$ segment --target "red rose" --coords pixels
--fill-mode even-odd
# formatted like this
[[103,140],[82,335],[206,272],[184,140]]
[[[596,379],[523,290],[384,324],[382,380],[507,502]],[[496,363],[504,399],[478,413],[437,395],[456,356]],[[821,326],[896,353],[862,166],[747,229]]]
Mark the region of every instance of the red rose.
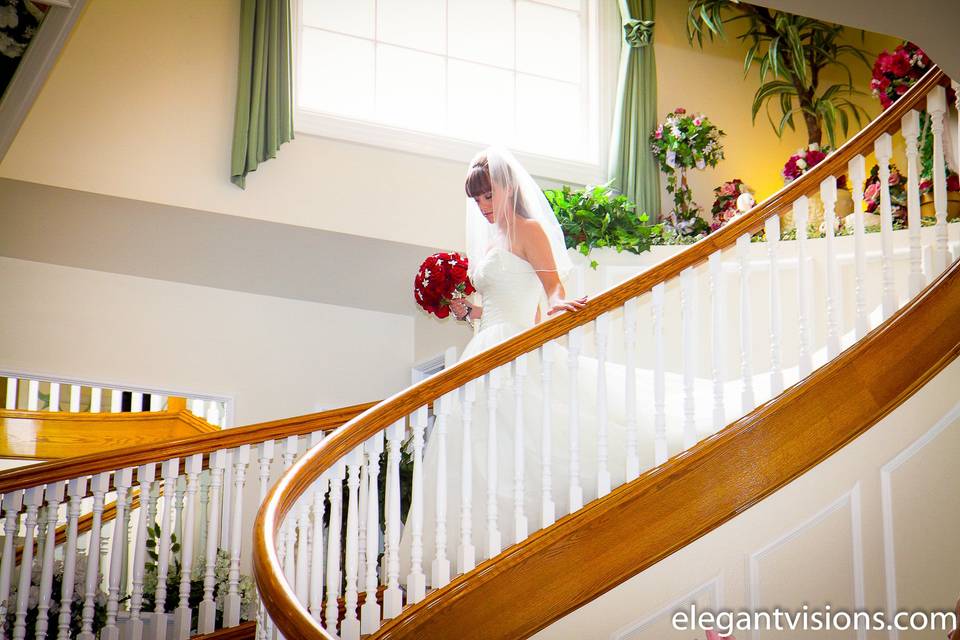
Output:
[[953,192],[960,191],[960,176],[956,173],[951,173],[947,179],[947,190]]

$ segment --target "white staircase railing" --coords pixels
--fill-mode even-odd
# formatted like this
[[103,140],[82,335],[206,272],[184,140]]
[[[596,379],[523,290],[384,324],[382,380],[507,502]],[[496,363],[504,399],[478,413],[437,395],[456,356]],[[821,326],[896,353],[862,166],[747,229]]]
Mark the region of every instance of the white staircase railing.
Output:
[[[436,590],[535,532],[686,450],[827,363],[891,315],[957,258],[949,246],[942,134],[947,107],[940,71],[933,71],[897,105],[808,174],[733,223],[664,263],[594,298],[582,311],[554,319],[406,390],[355,419],[301,459],[281,479],[262,506],[253,542],[258,583],[275,626],[298,637],[360,639]],[[902,284],[894,277],[893,226],[889,180],[892,138],[887,131],[901,115],[909,182],[909,271]],[[923,102],[933,119],[936,225],[921,234],[915,125]],[[855,201],[854,290],[842,298],[836,234],[837,178],[847,173]],[[881,260],[867,262],[862,206],[866,157],[872,151],[880,166]],[[806,265],[811,247],[806,222],[814,191],[825,208],[824,275],[815,281]],[[768,276],[758,287],[751,278],[751,235],[765,229]],[[797,243],[779,242],[781,216],[792,213],[799,230]],[[739,288],[721,286],[722,263],[729,256],[739,267]],[[679,291],[679,326],[665,326],[665,299]],[[780,276],[788,243],[799,265],[790,283]],[[698,305],[697,277],[704,269],[709,282],[709,305]],[[606,363],[613,341],[629,351],[621,359],[627,367]],[[755,368],[758,330],[770,365],[764,372]],[[670,373],[664,363],[669,350],[679,351],[680,373]],[[787,289],[795,298],[796,317],[781,316]],[[786,364],[782,347],[787,338],[798,346],[793,364]],[[754,326],[755,309],[768,309],[767,327]],[[637,353],[638,336],[649,332],[650,353]],[[739,366],[733,379],[724,369],[731,349]],[[430,402],[435,414],[435,427],[424,446]],[[869,281],[882,282],[877,299],[868,299]],[[813,324],[824,327],[819,345],[813,341]],[[924,267],[925,236],[933,259]],[[344,618],[337,617],[337,598],[344,599]],[[410,497],[402,495],[404,477],[409,477]],[[636,310],[641,304],[650,314],[641,320]],[[372,596],[382,588],[382,605]],[[326,569],[326,584],[315,577]],[[648,365],[635,367],[640,354]],[[375,503],[385,491],[383,509]],[[708,335],[696,339],[704,324]]]

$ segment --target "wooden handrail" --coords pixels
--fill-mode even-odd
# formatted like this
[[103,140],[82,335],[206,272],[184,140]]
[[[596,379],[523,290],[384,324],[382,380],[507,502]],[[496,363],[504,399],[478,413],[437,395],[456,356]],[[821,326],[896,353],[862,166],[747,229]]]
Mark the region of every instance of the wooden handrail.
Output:
[[[817,465],[895,410],[960,354],[960,261],[890,319],[821,369],[718,433],[554,524],[432,593],[369,636],[373,639],[425,638],[525,638],[713,530]],[[286,619],[271,607],[271,615],[281,628]],[[321,637],[300,633],[299,638]],[[569,568],[577,567],[575,580]],[[537,598],[523,597],[537,591]]]
[[219,430],[212,433],[165,442],[160,447],[156,444],[144,445],[23,467],[0,473],[0,494],[50,483],[155,462],[198,454],[206,454],[222,449],[320,431],[332,431],[377,403],[370,402],[317,413],[230,429]]
[[221,429],[187,411],[171,412],[78,413],[0,409],[0,458],[53,460],[93,453],[101,455],[108,450],[140,445],[156,447],[163,441],[216,432]]
[[899,129],[902,116],[925,101],[928,92],[948,77],[934,66],[898,101],[819,164],[796,180],[788,184],[748,212],[674,256],[657,264],[639,275],[599,294],[577,312],[561,314],[431,377],[384,401],[352,420],[298,460],[271,489],[261,507],[254,525],[253,566],[260,593],[280,631],[307,638],[329,638],[324,630],[307,614],[283,579],[275,549],[275,535],[281,523],[295,502],[321,474],[370,437],[424,405],[547,343],[649,291],[656,285],[676,278],[686,269],[707,261],[711,254],[734,245],[738,237],[762,229],[766,219],[791,207],[796,199],[819,189],[820,183],[828,177],[845,173],[847,164],[854,156],[868,151],[880,134]]

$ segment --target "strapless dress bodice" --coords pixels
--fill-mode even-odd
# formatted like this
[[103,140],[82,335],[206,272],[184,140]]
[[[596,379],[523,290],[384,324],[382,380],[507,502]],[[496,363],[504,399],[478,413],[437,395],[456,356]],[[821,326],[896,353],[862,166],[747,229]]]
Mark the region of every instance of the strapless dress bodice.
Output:
[[473,283],[482,296],[483,310],[479,327],[480,331],[502,324],[514,325],[518,329],[522,330],[533,326],[542,291],[542,285],[535,271],[530,263],[505,248],[494,248],[486,254],[478,267],[474,270],[472,278]]

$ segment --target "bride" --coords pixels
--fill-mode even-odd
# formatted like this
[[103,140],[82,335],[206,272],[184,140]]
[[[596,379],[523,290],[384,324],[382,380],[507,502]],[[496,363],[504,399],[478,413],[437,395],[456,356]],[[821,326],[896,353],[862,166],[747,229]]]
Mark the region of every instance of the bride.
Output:
[[[449,580],[444,567],[447,559],[455,559],[456,574],[466,571],[537,529],[625,482],[627,429],[624,366],[604,364],[606,404],[598,405],[599,361],[586,356],[572,356],[562,345],[553,343],[546,362],[542,361],[543,350],[527,353],[516,380],[517,363],[499,369],[448,397],[425,449],[420,511],[423,519],[422,535],[415,548],[409,518],[400,543],[401,576],[406,576],[414,552],[434,588]],[[475,335],[463,351],[463,361],[534,326],[542,317],[581,310],[587,298],[568,299],[562,282],[573,268],[559,224],[541,190],[508,150],[493,146],[473,158],[466,180],[468,274],[481,297],[482,306],[459,300],[451,301],[451,310],[460,320],[469,318],[480,323]],[[636,370],[640,468],[654,466],[652,372]],[[678,422],[683,409],[681,376],[667,374],[667,415]],[[699,403],[695,417],[701,435],[713,430],[710,403]],[[681,450],[679,433],[667,434],[671,451]],[[711,381],[697,380],[697,393],[711,393]],[[431,561],[442,568],[430,580]]]

